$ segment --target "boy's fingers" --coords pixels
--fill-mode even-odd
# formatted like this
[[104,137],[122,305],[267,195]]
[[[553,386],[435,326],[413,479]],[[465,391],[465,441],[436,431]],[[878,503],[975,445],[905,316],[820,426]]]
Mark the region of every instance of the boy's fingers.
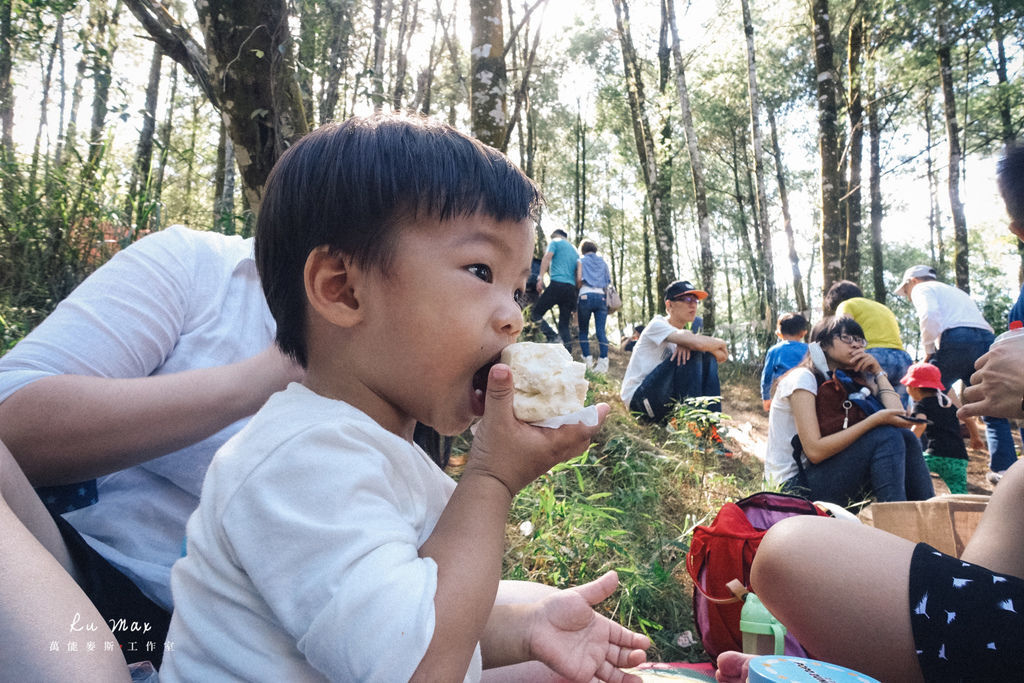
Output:
[[511,371],[508,365],[498,363],[489,369],[486,392],[486,401],[488,405],[493,402],[500,403],[508,403],[510,410],[514,392],[514,387],[512,379]]

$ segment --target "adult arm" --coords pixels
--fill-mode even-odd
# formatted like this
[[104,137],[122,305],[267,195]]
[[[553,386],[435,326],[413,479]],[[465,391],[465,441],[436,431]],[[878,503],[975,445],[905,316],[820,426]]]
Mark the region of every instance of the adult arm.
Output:
[[682,349],[693,351],[702,351],[710,353],[720,362],[727,361],[729,356],[727,344],[724,340],[700,334],[696,334],[689,330],[676,330],[668,335],[665,339],[675,344]]
[[548,273],[553,256],[553,252],[549,250],[544,255],[541,262],[540,269],[537,281],[536,288],[537,292],[541,293],[545,287],[544,282],[544,276]]
[[36,486],[75,482],[114,472],[178,450],[211,435],[242,418],[253,414],[273,392],[283,389],[289,382],[301,379],[302,371],[273,345],[256,356],[228,365],[139,378],[113,378],[78,375],[54,375],[32,382],[0,404],[0,438],[7,444],[30,480]]
[[922,341],[926,356],[931,356],[936,350],[936,342],[942,333],[941,322],[938,318],[939,303],[929,288],[914,286],[910,298],[918,312],[919,323]]
[[298,368],[268,346],[273,331],[264,327],[265,306],[254,269],[240,260],[250,247],[241,241],[172,227],[143,239],[120,252],[89,277],[32,332],[0,360],[0,434],[35,485],[65,483],[103,474],[177,450],[253,412],[271,392],[302,376]]
[[577,259],[575,271],[575,276],[576,284],[577,288],[581,287],[583,283],[582,274],[582,261]]

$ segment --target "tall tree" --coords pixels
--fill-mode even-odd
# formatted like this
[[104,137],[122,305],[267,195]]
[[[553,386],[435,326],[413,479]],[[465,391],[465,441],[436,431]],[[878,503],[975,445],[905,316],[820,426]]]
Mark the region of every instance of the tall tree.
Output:
[[966,217],[960,195],[960,178],[962,166],[962,154],[960,145],[952,67],[952,40],[944,13],[940,9],[937,21],[937,51],[949,151],[948,176],[948,189],[954,229],[954,268],[956,285],[965,291],[970,292]]
[[133,227],[133,232],[143,230],[148,222],[146,218],[146,208],[150,201],[152,159],[156,124],[156,114],[161,76],[162,48],[155,43],[152,54],[141,127],[127,195],[125,217],[127,223]]
[[671,224],[669,198],[666,189],[667,180],[659,171],[654,141],[647,115],[642,74],[630,32],[629,8],[627,0],[612,0],[615,11],[629,102],[633,125],[634,138],[643,179],[645,184],[652,221],[658,267],[656,286],[659,293],[664,291],[668,284],[676,279],[673,257],[674,251],[674,238]]
[[703,306],[703,326],[710,334],[714,331],[716,323],[715,276],[715,260],[711,250],[710,226],[711,220],[708,204],[703,157],[695,128],[676,21],[675,0],[663,0],[662,6],[671,34],[671,52],[675,67],[675,81],[689,157],[698,221],[698,235],[700,246],[700,259],[701,285],[709,295]]
[[767,302],[766,319],[767,329],[772,331],[777,314],[777,300],[771,230],[768,219],[766,191],[764,178],[763,149],[763,140],[760,122],[760,112],[761,104],[757,78],[754,37],[754,30],[748,0],[741,0],[746,46],[751,135],[754,158],[754,172],[756,188],[757,216],[760,240],[760,253],[765,279],[765,291]]
[[836,281],[842,279],[842,265],[840,249],[844,235],[839,202],[841,182],[839,171],[839,160],[837,118],[837,87],[833,45],[828,0],[811,0],[812,27],[815,55],[818,119],[818,143],[820,160],[821,242],[823,293]]
[[767,107],[767,113],[775,161],[776,175],[782,212],[793,281],[794,299],[798,310],[806,315],[810,314],[809,306],[805,292],[796,245],[788,196],[788,191],[785,176],[785,167],[778,136],[776,120],[774,111],[771,107]]
[[862,192],[863,110],[861,83],[861,66],[863,50],[863,33],[864,23],[858,9],[851,21],[848,34],[848,105],[847,109],[850,133],[849,144],[849,162],[848,166],[849,178],[845,197],[846,223],[845,251],[843,264],[844,278],[860,284],[861,270],[860,237],[862,230]]

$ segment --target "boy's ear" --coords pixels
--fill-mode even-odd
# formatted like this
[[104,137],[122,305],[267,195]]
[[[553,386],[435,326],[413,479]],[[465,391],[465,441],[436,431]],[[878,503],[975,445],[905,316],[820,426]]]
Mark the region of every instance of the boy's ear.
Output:
[[1016,236],[1019,240],[1024,241],[1024,225],[1019,221],[1015,219],[1011,219],[1009,226],[1009,231]]
[[354,286],[359,276],[359,270],[352,267],[350,258],[342,253],[332,252],[328,246],[322,245],[312,250],[307,257],[304,269],[304,282],[307,299],[311,307],[323,318],[335,325],[342,327],[351,327],[361,320],[362,312],[355,294]]

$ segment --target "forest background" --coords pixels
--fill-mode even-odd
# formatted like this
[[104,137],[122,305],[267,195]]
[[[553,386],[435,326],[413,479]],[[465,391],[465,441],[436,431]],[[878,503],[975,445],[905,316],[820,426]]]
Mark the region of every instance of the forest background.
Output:
[[769,5],[749,0],[590,0],[565,4],[551,0],[280,0],[169,2],[150,0],[1,0],[0,5],[0,192],[0,324],[8,348],[115,249],[171,223],[248,235],[269,168],[286,147],[316,124],[378,109],[410,109],[439,117],[507,152],[543,187],[548,207],[538,227],[538,251],[556,226],[598,241],[627,304],[613,324],[619,330],[659,312],[662,287],[676,277],[691,279],[714,295],[704,306],[705,328],[730,340],[734,358],[755,364],[770,342],[777,313],[797,309],[817,318],[823,289],[836,279],[849,278],[897,312],[912,351],[919,335],[911,308],[890,294],[906,265],[927,263],[973,295],[998,329],[1024,272],[1024,252],[1008,235],[993,176],[998,151],[1024,128],[1024,7],[1016,0],[780,0]]
[[[707,330],[728,339],[734,360],[721,368],[726,407],[762,421],[756,373],[779,312],[800,309],[814,321],[821,316],[822,293],[835,279],[848,278],[898,314],[909,351],[919,355],[917,320],[909,303],[890,294],[906,266],[931,263],[944,279],[970,291],[998,332],[1024,274],[1024,250],[1010,237],[993,176],[999,153],[1024,130],[1024,6],[1020,0],[491,0],[173,0],[0,0],[0,353],[14,345],[84,278],[119,249],[149,232],[176,223],[233,234],[250,234],[267,174],[279,155],[306,132],[327,121],[376,110],[415,110],[443,119],[508,153],[542,187],[548,203],[538,227],[538,256],[554,228],[597,239],[625,302],[609,335],[660,312],[660,291],[674,278],[687,278],[713,293],[702,309]],[[651,660],[707,659],[694,637],[684,556],[690,533],[725,501],[760,489],[762,468],[754,456],[725,458],[700,435],[724,417],[684,405],[668,427],[639,427],[616,398],[626,357],[614,348],[608,377],[591,375],[592,398],[612,403],[613,413],[588,453],[547,473],[518,496],[510,517],[505,575],[566,587],[617,568],[624,587],[601,609],[654,639]]]

